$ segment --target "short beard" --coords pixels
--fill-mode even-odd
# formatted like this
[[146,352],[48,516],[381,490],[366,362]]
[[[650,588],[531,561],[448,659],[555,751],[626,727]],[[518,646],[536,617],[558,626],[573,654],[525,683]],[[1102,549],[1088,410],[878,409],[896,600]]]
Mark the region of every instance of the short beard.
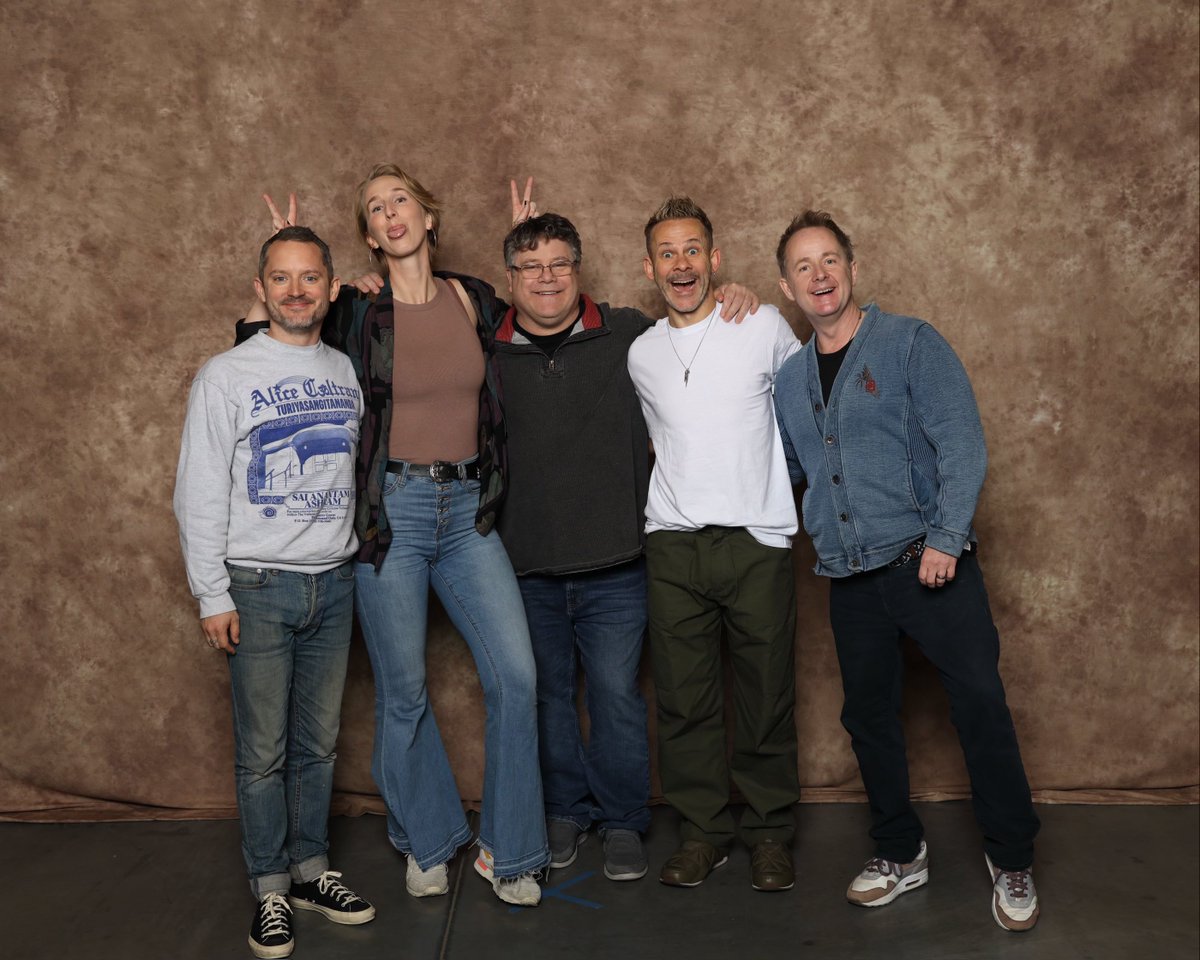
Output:
[[306,333],[315,328],[319,328],[328,312],[330,306],[327,302],[323,305],[315,304],[314,314],[306,320],[296,321],[286,316],[277,304],[268,300],[265,305],[272,323],[277,325],[289,333]]

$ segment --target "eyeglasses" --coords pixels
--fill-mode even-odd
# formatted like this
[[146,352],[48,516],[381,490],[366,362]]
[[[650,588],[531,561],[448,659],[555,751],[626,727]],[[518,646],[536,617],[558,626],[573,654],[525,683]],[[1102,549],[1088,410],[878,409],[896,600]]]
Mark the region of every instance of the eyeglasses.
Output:
[[548,268],[552,276],[559,277],[567,275],[572,272],[578,262],[574,260],[555,260],[548,264],[543,264],[535,262],[530,262],[514,265],[509,268],[520,273],[526,279],[537,279],[541,277],[544,270]]

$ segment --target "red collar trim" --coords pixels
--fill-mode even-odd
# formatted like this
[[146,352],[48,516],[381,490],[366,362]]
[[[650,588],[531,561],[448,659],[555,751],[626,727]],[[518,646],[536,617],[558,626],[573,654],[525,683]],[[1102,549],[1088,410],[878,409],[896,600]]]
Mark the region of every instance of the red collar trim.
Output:
[[[583,305],[582,322],[584,331],[602,328],[603,324],[601,313],[595,303],[585,294],[581,294],[581,301]],[[495,341],[503,343],[512,343],[515,332],[515,322],[516,312],[515,307],[510,306],[506,312],[496,333]]]

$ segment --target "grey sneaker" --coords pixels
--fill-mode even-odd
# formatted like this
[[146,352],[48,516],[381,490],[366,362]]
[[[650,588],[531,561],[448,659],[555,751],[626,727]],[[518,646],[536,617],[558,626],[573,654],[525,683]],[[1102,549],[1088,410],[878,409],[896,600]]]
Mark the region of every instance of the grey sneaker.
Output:
[[572,821],[547,818],[546,824],[547,836],[550,849],[551,860],[549,866],[555,869],[567,867],[576,860],[578,847],[586,841],[587,833]]
[[604,831],[604,874],[609,880],[624,881],[640,879],[647,873],[648,864],[640,835],[636,831],[625,829],[613,829]]
[[1032,929],[1038,921],[1040,910],[1031,870],[1007,871],[997,868],[985,853],[985,859],[993,881],[992,914],[998,925],[1004,929],[1015,932],[1023,932]]
[[866,907],[875,907],[888,904],[901,894],[926,884],[929,876],[927,846],[922,840],[916,859],[908,864],[901,864],[877,857],[868,861],[859,875],[855,877],[845,894],[850,903]]

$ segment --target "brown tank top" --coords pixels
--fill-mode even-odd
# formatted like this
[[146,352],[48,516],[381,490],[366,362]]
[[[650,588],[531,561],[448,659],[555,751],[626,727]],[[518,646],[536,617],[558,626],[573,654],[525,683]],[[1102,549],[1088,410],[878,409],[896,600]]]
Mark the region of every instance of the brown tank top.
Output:
[[473,319],[469,318],[457,293],[446,281],[435,277],[436,295],[426,304],[406,304],[394,301],[395,351],[393,366],[393,405],[388,448],[389,458],[425,464],[437,460],[456,462],[476,456],[480,389],[484,380],[485,362]]

